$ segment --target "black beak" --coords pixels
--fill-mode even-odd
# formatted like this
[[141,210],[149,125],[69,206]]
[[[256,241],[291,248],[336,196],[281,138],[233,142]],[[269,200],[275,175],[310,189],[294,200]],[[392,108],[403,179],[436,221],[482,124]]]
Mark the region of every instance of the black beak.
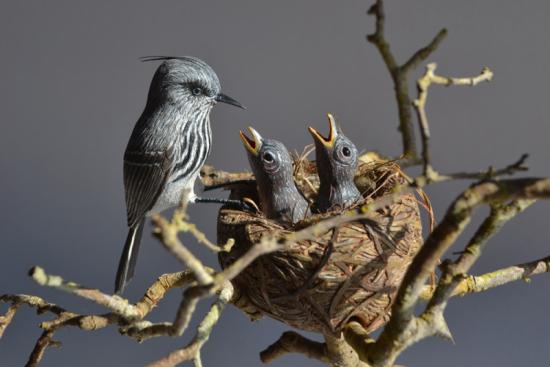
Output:
[[228,104],[244,109],[246,109],[245,107],[236,100],[222,93],[219,93],[215,98],[216,101]]

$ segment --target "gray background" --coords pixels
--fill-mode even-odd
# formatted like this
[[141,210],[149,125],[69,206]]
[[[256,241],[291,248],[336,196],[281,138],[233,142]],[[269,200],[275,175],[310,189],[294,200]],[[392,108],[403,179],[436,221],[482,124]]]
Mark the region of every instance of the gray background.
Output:
[[[364,15],[371,1],[154,1],[85,2],[81,1],[2,1],[0,5],[0,90],[1,112],[0,155],[1,188],[0,193],[0,292],[21,292],[37,294],[81,312],[100,312],[99,308],[62,293],[37,287],[24,275],[36,263],[69,279],[110,292],[126,231],[122,181],[122,156],[129,134],[142,109],[155,63],[140,63],[137,57],[151,54],[196,55],[211,64],[220,77],[224,91],[248,106],[247,112],[221,105],[213,112],[214,149],[208,162],[224,169],[239,170],[248,166],[237,132],[252,123],[264,136],[282,139],[293,150],[311,142],[306,123],[326,130],[325,112],[333,112],[360,148],[377,149],[389,155],[401,152],[391,81],[377,51],[363,39],[373,28],[373,19]],[[435,164],[450,171],[483,169],[492,164],[503,166],[529,151],[533,175],[548,175],[549,75],[548,2],[486,1],[387,1],[387,33],[397,57],[401,60],[433,37],[441,27],[448,27],[450,35],[431,60],[439,62],[439,72],[459,76],[477,74],[485,64],[495,70],[495,81],[475,88],[432,88],[428,108],[434,138],[433,151]],[[446,312],[456,345],[432,338],[408,350],[399,361],[408,366],[506,366],[547,364],[549,337],[550,276],[543,274],[527,285],[521,282],[453,301]],[[190,335],[178,340],[159,338],[140,345],[118,334],[115,327],[88,333],[70,328],[56,333],[64,347],[47,351],[42,366],[133,366],[148,363],[183,345]],[[241,312],[229,306],[203,352],[205,366],[259,366],[257,353],[288,328],[268,319],[252,324]],[[538,203],[499,234],[474,270],[480,272],[545,256],[549,251],[548,203]],[[19,312],[0,344],[0,365],[22,366],[40,333],[37,324],[43,319],[25,307]],[[134,301],[159,273],[179,270],[178,263],[151,238],[147,228],[135,278],[127,294]],[[439,219],[449,201],[467,185],[466,181],[429,188]],[[214,238],[216,206],[194,206],[190,210],[191,217]],[[176,291],[150,316],[157,321],[171,320],[180,294]],[[295,355],[281,358],[272,366],[319,366],[317,362]],[[185,242],[209,264],[217,264],[214,257],[186,238]]]

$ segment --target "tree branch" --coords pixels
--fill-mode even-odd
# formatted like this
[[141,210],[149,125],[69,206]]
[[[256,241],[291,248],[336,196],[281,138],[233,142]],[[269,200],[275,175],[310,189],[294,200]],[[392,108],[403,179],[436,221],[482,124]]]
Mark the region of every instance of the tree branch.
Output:
[[414,70],[419,64],[430,56],[437,48],[443,40],[447,33],[446,29],[441,29],[431,42],[426,46],[416,52],[401,66],[398,65],[390,49],[389,43],[386,41],[384,33],[385,23],[385,16],[383,0],[377,0],[373,6],[368,10],[368,15],[374,15],[376,19],[376,27],[374,33],[367,36],[367,40],[376,46],[392,78],[394,85],[395,95],[397,103],[400,123],[399,128],[402,137],[403,151],[403,157],[409,163],[415,164],[419,162],[415,139],[414,128],[412,120],[411,104],[411,100],[408,89],[409,84],[408,79],[410,72]]
[[139,310],[133,305],[129,304],[127,300],[115,295],[114,296],[108,295],[96,289],[91,289],[83,287],[73,282],[68,282],[59,276],[46,274],[46,272],[40,267],[36,266],[30,269],[29,274],[35,282],[41,285],[58,289],[66,292],[71,293],[105,307],[123,317],[130,319],[136,319],[140,317]]
[[326,344],[310,340],[295,332],[291,331],[288,331],[283,333],[277,341],[260,353],[260,358],[263,363],[270,363],[288,353],[298,353],[303,354],[309,358],[315,359],[328,364],[331,362],[328,356]]
[[148,365],[150,367],[170,367],[189,360],[193,360],[196,367],[202,366],[200,355],[200,351],[203,345],[208,341],[209,337],[223,310],[232,297],[234,292],[233,287],[230,282],[226,282],[220,293],[219,297],[214,303],[200,324],[197,329],[197,333],[188,345],[181,349],[174,351],[167,356],[159,360]]
[[492,80],[493,74],[491,70],[486,67],[482,70],[481,74],[476,77],[468,78],[460,78],[444,77],[434,74],[437,67],[437,63],[431,63],[426,66],[426,72],[417,82],[418,97],[413,103],[416,112],[422,139],[422,150],[423,174],[427,181],[435,181],[438,177],[438,173],[432,169],[429,147],[430,132],[428,120],[426,112],[426,106],[429,87],[433,84],[449,86],[454,85],[458,86],[463,85],[474,86],[482,82]]
[[51,346],[56,347],[60,347],[62,343],[52,340],[55,330],[45,330],[38,339],[33,350],[30,355],[25,367],[34,367],[38,365],[42,358],[44,354],[46,349]]
[[[159,239],[162,245],[175,257],[192,271],[199,283],[203,285],[212,283],[213,279],[210,273],[206,271],[205,267],[199,259],[194,256],[192,252],[187,249],[178,238],[179,229],[176,218],[171,223],[161,216],[160,215],[156,215],[151,218],[155,226],[155,234]],[[179,213],[175,213],[174,218],[178,217]]]
[[0,316],[0,339],[2,338],[3,334],[13,319],[20,305],[19,303],[15,303],[15,304],[10,305],[7,311],[4,315],[5,316]]
[[426,313],[418,318],[414,316],[414,308],[419,298],[426,280],[435,269],[439,260],[447,250],[456,240],[471,219],[474,209],[485,203],[495,204],[507,200],[546,198],[550,198],[550,178],[541,179],[515,179],[492,182],[484,182],[473,186],[460,195],[451,206],[443,219],[430,235],[421,249],[414,259],[405,276],[392,309],[392,317],[377,341],[369,349],[369,362],[376,366],[391,366],[400,352],[409,345],[426,336],[422,331],[428,329],[427,323],[440,333],[446,334],[446,326],[440,313]]
[[481,255],[489,240],[510,220],[534,203],[534,200],[517,200],[505,205],[494,204],[491,208],[491,212],[478,229],[457,260],[453,262],[447,261],[442,264],[443,273],[441,277],[435,293],[427,306],[426,313],[443,312],[447,302],[455,290],[458,285]]
[[[477,293],[482,292],[513,282],[520,280],[529,281],[531,276],[537,275],[550,272],[550,256],[548,256],[534,261],[507,267],[484,274],[475,276],[469,275],[463,278],[458,284],[452,293],[451,297],[459,296],[463,296],[470,293]],[[434,290],[431,285],[425,286],[420,295],[420,299],[428,301],[433,297]]]

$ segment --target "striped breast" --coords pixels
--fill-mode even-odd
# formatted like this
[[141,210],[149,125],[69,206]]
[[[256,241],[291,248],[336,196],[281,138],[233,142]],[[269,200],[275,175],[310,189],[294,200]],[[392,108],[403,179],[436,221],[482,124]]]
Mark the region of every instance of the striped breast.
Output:
[[181,182],[185,183],[196,176],[205,162],[210,152],[212,135],[207,110],[195,121],[186,122],[183,126],[181,133],[183,140],[180,140],[180,147],[175,147],[174,167],[169,179],[169,183],[176,183]]
[[189,199],[194,198],[193,187],[196,179],[210,152],[212,137],[208,112],[200,115],[200,119],[193,121],[188,121],[181,125],[180,130],[175,132],[179,137],[172,147],[174,165],[173,169],[161,194],[153,207],[146,215],[154,214],[175,206],[180,204],[182,191],[185,189],[191,190]]

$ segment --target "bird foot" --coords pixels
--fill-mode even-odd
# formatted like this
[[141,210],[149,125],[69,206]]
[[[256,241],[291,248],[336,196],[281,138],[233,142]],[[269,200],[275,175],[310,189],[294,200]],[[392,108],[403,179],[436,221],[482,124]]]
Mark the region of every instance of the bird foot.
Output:
[[257,210],[253,206],[249,204],[242,200],[228,199],[208,198],[196,197],[194,200],[195,203],[215,203],[230,206],[239,210],[246,211],[254,212]]

